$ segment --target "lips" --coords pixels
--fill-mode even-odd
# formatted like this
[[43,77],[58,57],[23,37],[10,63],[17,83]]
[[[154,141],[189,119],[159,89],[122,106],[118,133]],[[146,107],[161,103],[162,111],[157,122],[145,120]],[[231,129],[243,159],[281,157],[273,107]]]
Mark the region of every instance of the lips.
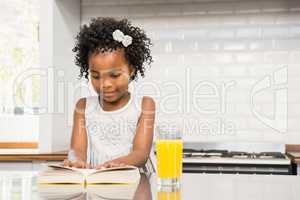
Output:
[[114,96],[115,94],[115,92],[103,92],[103,95],[106,96]]

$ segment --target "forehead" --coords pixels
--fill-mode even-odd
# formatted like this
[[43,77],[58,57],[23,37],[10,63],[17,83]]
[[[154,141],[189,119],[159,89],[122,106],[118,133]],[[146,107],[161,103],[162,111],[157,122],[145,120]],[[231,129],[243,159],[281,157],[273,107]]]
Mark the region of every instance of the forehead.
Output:
[[89,67],[91,71],[102,72],[114,70],[127,70],[128,68],[128,64],[126,60],[124,50],[122,49],[118,49],[116,50],[100,53],[95,53],[90,55],[89,60]]

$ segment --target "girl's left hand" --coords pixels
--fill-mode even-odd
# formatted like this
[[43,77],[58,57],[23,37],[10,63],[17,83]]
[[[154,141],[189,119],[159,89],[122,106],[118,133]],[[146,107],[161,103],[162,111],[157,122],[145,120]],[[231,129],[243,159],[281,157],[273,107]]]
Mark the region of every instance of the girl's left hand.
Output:
[[102,164],[98,165],[97,165],[93,168],[97,169],[102,169],[115,167],[119,167],[126,166],[126,164],[112,161],[108,161]]

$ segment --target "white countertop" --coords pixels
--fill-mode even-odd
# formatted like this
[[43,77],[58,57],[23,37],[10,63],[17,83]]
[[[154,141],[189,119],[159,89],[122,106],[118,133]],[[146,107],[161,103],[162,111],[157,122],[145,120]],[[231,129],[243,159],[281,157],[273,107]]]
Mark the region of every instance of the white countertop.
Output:
[[[182,200],[195,200],[203,199],[212,200],[264,200],[298,200],[300,196],[300,178],[296,176],[266,175],[248,175],[216,174],[183,174],[182,179],[181,193],[180,194]],[[37,171],[24,171],[20,170],[16,171],[0,171],[0,199],[14,199],[13,196],[22,196],[22,200],[41,199],[38,194],[39,190],[36,184],[36,179]],[[157,192],[156,175],[152,174],[149,179],[144,176],[136,193],[137,199],[157,199]]]
[[300,198],[300,178],[296,176],[267,175],[253,175],[213,174],[184,174],[182,182],[183,182],[182,189],[183,199],[204,199],[215,200],[220,199],[225,200],[239,200],[237,199],[246,200],[295,200]]

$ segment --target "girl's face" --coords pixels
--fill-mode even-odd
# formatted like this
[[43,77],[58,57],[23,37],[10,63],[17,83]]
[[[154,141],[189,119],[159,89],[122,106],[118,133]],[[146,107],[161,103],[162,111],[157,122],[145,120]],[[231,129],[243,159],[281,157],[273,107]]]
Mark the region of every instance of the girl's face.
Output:
[[91,78],[91,82],[93,86],[96,91],[104,101],[112,103],[116,102],[124,96],[128,92],[129,78],[134,72],[132,68],[128,64],[125,58],[124,49],[118,49],[113,51],[95,54],[92,54],[89,58],[89,67]]

